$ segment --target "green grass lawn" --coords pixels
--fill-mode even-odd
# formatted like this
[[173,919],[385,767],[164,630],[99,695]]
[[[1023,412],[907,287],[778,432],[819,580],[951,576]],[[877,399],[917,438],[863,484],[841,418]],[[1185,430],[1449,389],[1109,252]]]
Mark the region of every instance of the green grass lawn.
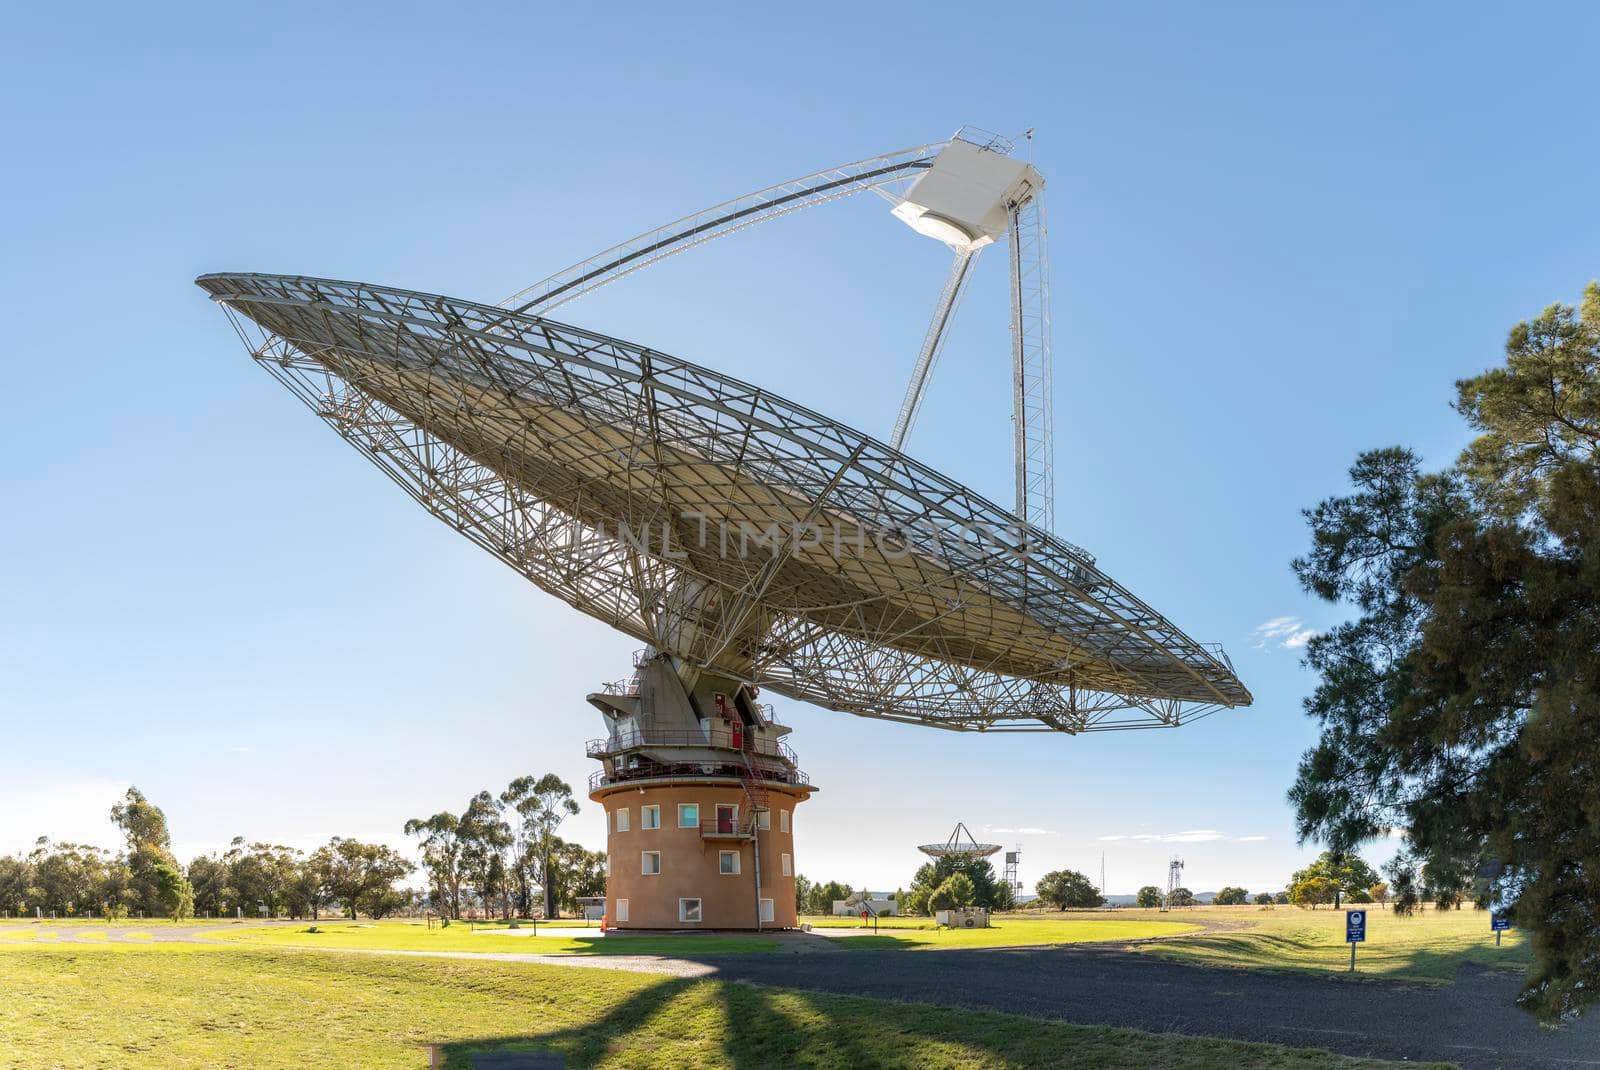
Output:
[[287,947],[311,947],[380,950],[415,950],[552,954],[623,954],[676,956],[776,951],[778,944],[772,937],[712,934],[613,935],[608,937],[512,936],[502,927],[469,929],[465,923],[455,923],[446,928],[410,920],[354,923],[330,921],[283,926],[259,926],[217,931],[205,934],[220,941]]
[[[1343,912],[1330,909],[1307,910],[1283,905],[1267,911],[1253,907],[1203,908],[1162,914],[1152,911],[1121,911],[1081,915],[1087,917],[1190,919],[1207,924],[1207,930],[1177,939],[1140,945],[1138,952],[1198,965],[1324,972],[1347,972],[1350,963]],[[1531,950],[1525,938],[1514,930],[1503,934],[1503,946],[1496,948],[1488,912],[1469,909],[1439,913],[1430,909],[1407,918],[1373,907],[1368,909],[1367,940],[1357,948],[1357,975],[1400,981],[1451,982],[1462,963],[1472,963],[1521,971],[1531,962]]]
[[[1130,919],[1072,915],[1064,918],[1012,916],[1007,915],[996,918],[989,928],[959,929],[939,928],[928,918],[880,918],[877,933],[836,939],[837,945],[848,950],[891,949],[940,949],[1051,945],[1090,942],[1121,942],[1200,932],[1202,926],[1191,922],[1145,918]],[[817,929],[862,929],[859,918],[803,918]]]
[[319,954],[219,942],[149,946],[12,943],[0,952],[0,1066],[20,1068],[157,1066],[167,1068],[427,1067],[434,1044],[446,1067],[465,1070],[471,1052],[517,1046],[563,1053],[569,1067],[907,1067],[930,1068],[1024,1067],[1321,1070],[1392,1066],[1299,1049],[1052,1023],[1018,1016],[796,992],[737,983],[483,961]]
[[[501,951],[548,954],[632,954],[682,956],[776,951],[780,943],[771,937],[733,934],[671,934],[649,935],[614,934],[604,937],[511,936],[501,928],[473,931],[458,923],[444,929],[417,921],[354,922],[316,922],[317,933],[308,932],[313,924],[225,929],[210,934],[216,939],[279,946],[308,946],[382,950]],[[1064,919],[1006,918],[987,929],[937,929],[929,919],[883,919],[878,933],[837,940],[838,946],[850,950],[978,948],[1132,940],[1200,931],[1201,925],[1166,920],[1081,918]],[[815,927],[847,928],[860,923],[849,919],[808,919]]]
[[[1268,910],[1252,907],[1208,907],[1166,913],[1132,910],[1000,915],[989,929],[937,929],[928,918],[882,918],[878,933],[835,939],[836,947],[853,951],[880,949],[927,950],[1103,942],[1130,943],[1138,952],[1198,965],[1343,973],[1350,962],[1342,912],[1281,907]],[[562,954],[630,954],[691,957],[715,954],[778,951],[780,942],[769,936],[708,933],[604,936],[514,936],[493,924],[488,932],[458,922],[446,929],[411,920],[354,923],[336,920],[313,923],[269,926],[228,921],[199,924],[205,938],[260,946]],[[1514,931],[1504,934],[1503,946],[1496,948],[1485,911],[1467,910],[1439,913],[1429,910],[1406,919],[1390,911],[1369,909],[1368,940],[1357,949],[1358,975],[1396,981],[1450,982],[1464,962],[1522,971],[1532,958],[1525,937]],[[23,921],[0,921],[0,944],[62,942],[63,937],[124,940],[150,940],[171,923],[159,921]],[[859,919],[809,916],[802,920],[819,929],[858,929]]]

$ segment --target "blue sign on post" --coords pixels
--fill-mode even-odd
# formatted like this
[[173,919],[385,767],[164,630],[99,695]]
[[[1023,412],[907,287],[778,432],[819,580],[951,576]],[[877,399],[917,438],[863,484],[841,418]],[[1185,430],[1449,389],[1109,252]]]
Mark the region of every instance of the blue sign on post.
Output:
[[1508,930],[1512,927],[1508,913],[1504,911],[1496,911],[1491,913],[1491,925],[1492,931],[1499,932]]
[[1352,910],[1346,912],[1346,939],[1350,946],[1351,953],[1350,966],[1350,972],[1355,972],[1356,952],[1357,943],[1366,941],[1366,912],[1362,910]]

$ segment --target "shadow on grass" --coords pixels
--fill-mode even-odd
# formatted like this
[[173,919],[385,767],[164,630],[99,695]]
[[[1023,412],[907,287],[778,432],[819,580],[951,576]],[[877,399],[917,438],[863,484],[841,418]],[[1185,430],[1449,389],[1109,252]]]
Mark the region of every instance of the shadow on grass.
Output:
[[[1200,934],[1148,947],[1149,953],[1165,962],[1198,967],[1305,973],[1319,975],[1346,973],[1349,959],[1348,944],[1330,941],[1314,931],[1279,934],[1258,932]],[[1356,977],[1398,983],[1452,983],[1463,966],[1482,970],[1523,972],[1531,956],[1525,947],[1495,948],[1490,940],[1482,946],[1456,943],[1441,947],[1368,943],[1358,946]]]
[[[805,1065],[842,1068],[923,1066],[926,1053],[907,1043],[908,1037],[962,1046],[975,1064],[1009,1063],[1017,1054],[1016,1026],[995,1014],[871,1001],[772,988],[744,982],[676,979],[654,984],[587,1025],[548,1033],[483,1037],[437,1045],[445,1070],[471,1070],[474,1055],[523,1051],[560,1054],[572,1070],[585,1070],[613,1057],[633,1055],[649,1066],[682,1061],[751,1070]],[[661,1041],[687,1039],[704,1041],[710,1050],[665,1054]],[[977,1038],[957,1036],[961,1028],[946,1019],[979,1023],[989,1027]],[[1058,1029],[1039,1022],[1038,1030]]]
[[782,989],[747,982],[673,979],[649,987],[586,1025],[539,1035],[484,1037],[440,1045],[445,1070],[470,1070],[474,1055],[526,1051],[560,1055],[571,1070],[583,1070],[614,1059],[621,1065],[717,1065],[742,1070],[805,1066],[838,1070],[874,1067],[984,1066],[1051,1067],[1066,1070],[1140,1070],[1152,1066],[1181,1067],[1185,1070],[1330,1070],[1337,1061],[1325,1051],[1252,1044],[1219,1038],[1027,1019],[987,1010],[951,1008]]
[[639,1031],[671,1003],[704,982],[696,980],[674,979],[653,985],[626,999],[602,1017],[581,1026],[546,1033],[483,1037],[437,1045],[444,1070],[471,1070],[471,1055],[487,1052],[522,1051],[556,1052],[564,1055],[570,1068],[594,1067],[627,1037]]

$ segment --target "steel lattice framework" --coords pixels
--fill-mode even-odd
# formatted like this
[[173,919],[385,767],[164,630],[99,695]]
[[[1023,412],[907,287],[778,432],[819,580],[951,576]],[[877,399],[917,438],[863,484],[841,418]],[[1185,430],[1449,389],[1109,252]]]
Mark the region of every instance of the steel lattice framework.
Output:
[[1251,700],[1220,649],[1199,645],[1096,567],[1092,558],[871,437],[747,384],[645,347],[505,308],[373,285],[290,276],[221,273],[196,280],[227,311],[258,362],[430,512],[563,601],[693,666],[749,681],[796,699],[851,713],[953,729],[1089,731],[1174,725]]

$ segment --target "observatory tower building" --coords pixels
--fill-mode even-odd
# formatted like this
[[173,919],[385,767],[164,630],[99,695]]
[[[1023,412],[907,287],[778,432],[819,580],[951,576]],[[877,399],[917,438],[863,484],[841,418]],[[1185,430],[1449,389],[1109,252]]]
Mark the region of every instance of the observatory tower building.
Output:
[[786,928],[796,926],[794,810],[814,790],[782,737],[791,730],[776,722],[751,685],[701,672],[687,685],[669,655],[645,653],[637,657],[634,676],[587,698],[604,716],[607,734],[588,743],[588,754],[603,764],[590,778],[590,798],[605,809],[608,835],[607,919],[619,929],[727,929]]

